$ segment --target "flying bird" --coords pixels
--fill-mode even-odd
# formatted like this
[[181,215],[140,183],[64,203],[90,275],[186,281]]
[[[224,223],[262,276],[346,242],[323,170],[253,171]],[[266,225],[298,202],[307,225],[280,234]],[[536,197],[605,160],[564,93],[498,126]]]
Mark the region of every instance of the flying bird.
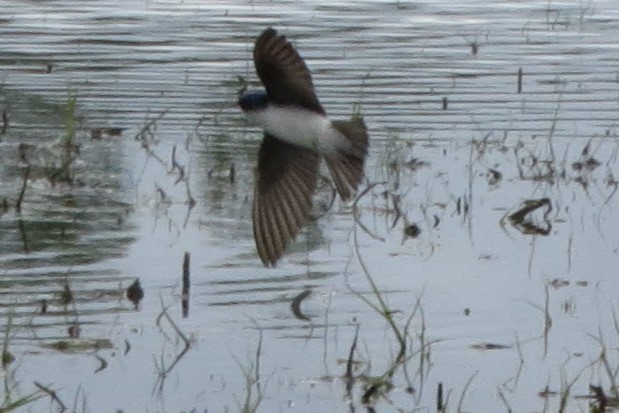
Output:
[[265,266],[275,266],[289,244],[304,226],[309,218],[321,160],[325,161],[340,197],[345,201],[351,199],[364,176],[364,164],[368,149],[368,133],[363,120],[357,116],[348,121],[330,121],[327,116],[315,93],[311,75],[304,61],[289,41],[271,27],[262,32],[255,42],[253,57],[256,71],[266,91],[249,91],[241,94],[238,104],[249,120],[264,129],[264,137],[259,151],[252,211],[254,237],[258,254]]

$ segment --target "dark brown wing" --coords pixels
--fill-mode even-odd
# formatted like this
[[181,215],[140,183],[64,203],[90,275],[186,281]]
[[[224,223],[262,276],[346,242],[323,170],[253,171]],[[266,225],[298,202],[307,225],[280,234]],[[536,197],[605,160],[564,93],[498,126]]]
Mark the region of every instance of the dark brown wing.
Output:
[[325,113],[315,94],[310,72],[298,53],[284,36],[278,35],[276,30],[268,28],[257,38],[254,49],[254,61],[257,73],[265,87],[270,101],[282,104],[292,104],[301,106],[321,114]]
[[313,151],[287,143],[265,133],[259,154],[253,205],[253,221],[254,235],[258,253],[265,266],[274,266],[281,257],[289,243],[294,239],[309,217],[312,205],[312,196],[315,190],[319,164],[319,155]]

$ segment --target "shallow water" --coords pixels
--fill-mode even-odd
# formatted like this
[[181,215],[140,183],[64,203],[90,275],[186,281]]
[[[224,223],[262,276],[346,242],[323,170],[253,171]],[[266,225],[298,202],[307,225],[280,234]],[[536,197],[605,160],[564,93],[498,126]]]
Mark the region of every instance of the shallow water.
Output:
[[[58,399],[73,411],[264,411],[369,411],[362,398],[373,378],[387,374],[400,348],[387,320],[371,307],[382,297],[400,331],[408,337],[406,359],[371,400],[377,411],[436,411],[437,389],[442,382],[446,411],[559,411],[563,392],[569,411],[587,411],[591,383],[612,396],[617,365],[615,305],[619,284],[614,272],[618,259],[616,188],[619,11],[613,2],[362,2],[39,1],[27,3],[5,0],[0,18],[0,108],[8,115],[8,126],[0,138],[0,300],[4,340],[15,361],[4,368],[3,407],[31,394],[42,396],[19,410],[56,411],[60,405],[40,388],[56,391]],[[247,125],[234,102],[242,85],[259,88],[250,57],[253,39],[270,24],[292,39],[313,72],[318,93],[331,118],[344,118],[357,111],[364,115],[373,139],[364,190],[354,207],[337,203],[307,229],[276,269],[263,268],[254,250],[250,216],[253,168],[261,131]],[[60,178],[63,154],[57,141],[67,133],[67,111],[76,119],[78,152],[70,165],[70,183]],[[182,317],[181,265],[185,251],[192,257],[188,317]],[[123,292],[138,277],[146,295],[136,311]],[[353,387],[346,391],[346,362],[358,328]],[[523,222],[509,221],[533,200],[547,200]],[[15,208],[28,161],[31,166],[20,214]],[[293,309],[296,297],[309,289],[312,293]],[[73,94],[78,104],[74,114],[68,108]],[[421,233],[405,238],[414,223]],[[65,287],[73,299],[63,304]]]

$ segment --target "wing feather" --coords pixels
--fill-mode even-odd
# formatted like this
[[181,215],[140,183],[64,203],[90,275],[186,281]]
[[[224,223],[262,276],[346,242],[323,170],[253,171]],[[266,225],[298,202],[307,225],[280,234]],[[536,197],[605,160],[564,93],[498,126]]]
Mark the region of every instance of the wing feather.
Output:
[[253,207],[253,217],[254,235],[259,256],[265,266],[275,266],[287,247],[294,239],[308,220],[312,206],[312,196],[315,189],[319,163],[319,155],[314,151],[294,145],[278,139],[266,132],[259,153]]
[[256,71],[265,87],[270,101],[281,104],[301,106],[321,114],[325,113],[314,91],[311,74],[304,61],[288,40],[283,35],[279,35],[275,29],[268,28],[256,39],[254,50],[254,60]]

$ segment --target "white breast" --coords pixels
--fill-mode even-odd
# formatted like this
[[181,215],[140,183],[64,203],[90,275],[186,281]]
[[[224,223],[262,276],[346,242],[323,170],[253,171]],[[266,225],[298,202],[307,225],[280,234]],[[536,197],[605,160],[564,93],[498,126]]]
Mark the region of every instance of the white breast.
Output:
[[330,150],[333,131],[335,130],[332,126],[330,121],[324,116],[314,112],[307,110],[274,105],[269,105],[265,109],[246,112],[249,119],[258,125],[261,126],[269,133],[280,139],[296,145],[314,149],[323,153]]

